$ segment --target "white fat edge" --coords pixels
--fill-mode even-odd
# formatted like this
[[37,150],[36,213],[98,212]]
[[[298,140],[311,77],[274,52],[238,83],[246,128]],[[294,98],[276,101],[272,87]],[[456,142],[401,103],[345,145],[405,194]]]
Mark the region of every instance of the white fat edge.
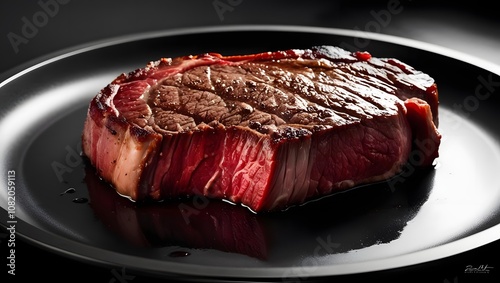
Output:
[[135,188],[137,187],[137,179],[138,181],[143,170],[135,166],[138,164],[142,164],[144,159],[145,153],[148,146],[142,147],[138,147],[133,138],[130,132],[130,126],[123,136],[123,141],[120,147],[117,159],[112,178],[114,183],[118,185],[122,188],[127,188],[126,191],[131,192],[135,192]]
[[105,101],[105,104],[109,106],[113,111],[116,117],[120,116],[119,115],[119,111],[116,108],[113,101],[120,88],[120,85],[114,84],[113,84],[108,87],[110,88],[112,92],[111,93]]
[[[149,84],[148,85],[144,91],[139,98],[139,99],[143,100],[145,104],[147,107],[147,116],[146,121],[147,119],[146,126],[143,128],[149,128],[149,129],[154,131],[152,127],[150,125],[155,123],[151,123],[151,119],[153,119],[152,111],[150,106],[148,102],[150,95],[152,86]],[[158,84],[159,83],[155,84],[158,85]]]
[[[140,99],[146,102],[146,105],[149,99],[151,87],[152,86],[148,84],[148,86],[144,91],[139,98]],[[157,85],[161,82],[159,82],[155,85]]]

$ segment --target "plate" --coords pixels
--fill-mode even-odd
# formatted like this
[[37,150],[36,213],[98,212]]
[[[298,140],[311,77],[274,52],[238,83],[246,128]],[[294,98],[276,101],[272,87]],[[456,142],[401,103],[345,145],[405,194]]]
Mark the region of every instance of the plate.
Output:
[[[428,262],[480,247],[500,238],[500,130],[497,125],[499,101],[500,69],[475,58],[436,46],[396,37],[348,30],[286,26],[233,26],[197,28],[142,34],[93,43],[54,56],[11,76],[0,84],[0,154],[2,225],[15,225],[16,236],[58,254],[93,264],[115,266],[161,276],[186,276],[220,278],[247,278],[302,279],[385,270]],[[434,77],[440,90],[440,131],[443,137],[439,157],[433,169],[424,170],[415,168],[410,161],[404,173],[397,178],[347,191],[277,213],[255,214],[243,207],[201,197],[139,206],[118,195],[97,177],[93,169],[80,154],[80,139],[88,103],[97,92],[120,73],[131,71],[159,58],[211,52],[233,55],[293,48],[307,48],[323,44],[340,46],[350,50],[368,50],[373,56],[397,58]]]

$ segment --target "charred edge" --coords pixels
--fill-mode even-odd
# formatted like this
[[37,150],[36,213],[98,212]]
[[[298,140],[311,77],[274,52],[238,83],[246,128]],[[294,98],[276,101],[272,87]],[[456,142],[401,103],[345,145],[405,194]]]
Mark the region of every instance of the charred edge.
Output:
[[133,124],[130,128],[130,135],[138,140],[138,141],[143,142],[148,141],[154,136],[158,136],[159,134],[155,132],[149,131],[143,128],[137,127],[139,126],[133,126]]
[[116,135],[120,132],[124,132],[125,130],[129,125],[129,123],[122,117],[110,116],[105,117],[106,121],[105,127],[112,135]]
[[282,131],[274,131],[271,135],[273,142],[280,142],[288,140],[293,140],[312,135],[312,132],[308,130],[299,128],[287,127]]
[[[334,62],[354,62],[359,60],[359,58],[349,51],[333,46],[314,46],[312,49],[312,55],[313,55],[311,59],[318,58],[324,58],[330,60]],[[364,52],[368,55],[370,53]],[[369,56],[365,56],[366,59]],[[370,57],[371,59],[371,54]],[[365,61],[367,60],[362,60]]]

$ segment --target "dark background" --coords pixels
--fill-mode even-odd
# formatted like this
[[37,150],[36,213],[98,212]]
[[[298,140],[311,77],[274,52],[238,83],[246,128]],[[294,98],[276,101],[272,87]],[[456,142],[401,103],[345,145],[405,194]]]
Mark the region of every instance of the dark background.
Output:
[[[27,67],[52,56],[90,43],[142,32],[170,30],[181,28],[207,26],[224,26],[242,24],[260,24],[314,26],[360,30],[408,38],[435,44],[474,56],[500,66],[500,17],[493,1],[469,1],[462,3],[436,4],[431,1],[390,0],[361,2],[357,1],[272,1],[230,0],[142,1],[132,0],[110,1],[42,0],[38,1],[0,1],[0,82]],[[395,282],[500,282],[500,243],[496,242],[472,251],[434,262],[394,270],[334,278],[336,282],[372,282],[376,281]],[[48,253],[43,249],[18,241],[16,251],[18,255],[16,280],[32,277],[37,280],[48,280],[54,282],[71,282],[77,280],[99,282],[111,282],[114,278],[110,268],[90,265],[71,259]],[[482,264],[492,266],[490,274],[468,274],[464,272],[467,265],[478,266]],[[137,275],[127,282],[161,282],[153,278]],[[383,13],[392,4],[398,5],[400,13],[388,15]],[[0,231],[1,246],[5,248],[6,233]],[[37,266],[45,266],[45,271],[33,272]],[[379,29],[373,30],[373,21],[378,22]]]
[[[209,26],[223,26],[239,24],[258,24],[299,25],[329,27],[375,32],[415,39],[455,49],[500,64],[500,18],[493,2],[479,1],[455,1],[451,4],[436,4],[432,1],[398,0],[370,1],[328,1],[312,0],[306,1],[290,0],[286,1],[240,0],[192,0],[178,1],[126,0],[116,1],[43,0],[39,1],[1,1],[0,6],[0,74],[26,62],[48,54],[87,43],[135,33],[190,27]],[[387,10],[390,5],[398,6],[398,13],[386,17],[381,10]],[[380,30],[374,30],[370,22],[376,20],[379,24]],[[51,12],[43,14],[44,6]]]

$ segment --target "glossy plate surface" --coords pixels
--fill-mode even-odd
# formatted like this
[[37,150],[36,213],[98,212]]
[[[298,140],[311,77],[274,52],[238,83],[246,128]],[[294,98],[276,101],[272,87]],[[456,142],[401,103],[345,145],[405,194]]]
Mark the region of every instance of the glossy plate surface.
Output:
[[[434,46],[399,38],[344,30],[298,27],[266,26],[239,26],[228,28],[190,29],[132,36],[93,44],[58,55],[15,74],[0,84],[0,172],[3,180],[15,180],[15,209],[11,205],[6,181],[1,186],[2,226],[16,220],[16,235],[60,254],[90,262],[118,266],[163,276],[180,275],[232,278],[305,278],[391,269],[435,260],[479,247],[500,238],[500,152],[498,118],[500,78],[498,68],[464,55]],[[425,171],[414,169],[411,160],[404,174],[387,182],[361,187],[279,213],[256,215],[241,207],[200,197],[180,202],[166,202],[140,207],[121,197],[96,177],[93,170],[80,155],[80,137],[88,103],[99,90],[121,73],[131,71],[159,58],[211,52],[232,55],[295,48],[307,48],[321,44],[336,45],[353,50],[368,50],[373,56],[397,58],[434,77],[440,90],[440,130],[443,136],[440,152],[435,168]],[[10,210],[15,211],[15,219],[6,218]]]

